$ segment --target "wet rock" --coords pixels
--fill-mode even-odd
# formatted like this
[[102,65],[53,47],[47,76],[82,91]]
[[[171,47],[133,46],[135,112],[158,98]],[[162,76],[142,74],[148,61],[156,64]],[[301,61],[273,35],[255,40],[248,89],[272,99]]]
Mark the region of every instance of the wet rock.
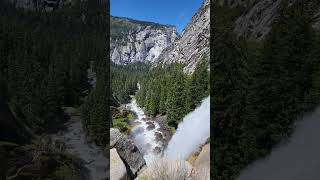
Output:
[[161,152],[161,148],[157,146],[157,147],[154,148],[153,153],[158,154],[162,153]]
[[139,170],[146,164],[142,154],[141,153],[138,149],[137,147],[131,139],[126,136],[122,135],[118,129],[112,128],[110,130],[110,147],[112,148],[116,148],[117,152],[124,162],[127,168],[128,176],[134,178]]
[[163,141],[163,137],[161,133],[159,132],[155,132],[156,142]]
[[155,124],[151,121],[147,121],[146,124],[148,125],[150,125]]
[[147,121],[147,118],[143,118],[140,120],[144,121]]
[[150,124],[149,126],[148,124],[147,130],[149,131],[155,129],[155,125],[154,124]]
[[120,157],[115,148],[114,148],[110,150],[110,179],[113,180],[126,180],[127,178],[127,173],[125,164],[123,162]]

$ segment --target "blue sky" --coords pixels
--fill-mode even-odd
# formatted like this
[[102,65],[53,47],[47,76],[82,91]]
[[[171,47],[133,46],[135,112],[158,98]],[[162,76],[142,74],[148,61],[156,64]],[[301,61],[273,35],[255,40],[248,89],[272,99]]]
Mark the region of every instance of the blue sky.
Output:
[[110,4],[111,14],[113,16],[128,17],[134,19],[155,22],[163,24],[168,24],[177,26],[177,30],[180,34],[187,24],[200,7],[203,1],[204,0],[111,0]]

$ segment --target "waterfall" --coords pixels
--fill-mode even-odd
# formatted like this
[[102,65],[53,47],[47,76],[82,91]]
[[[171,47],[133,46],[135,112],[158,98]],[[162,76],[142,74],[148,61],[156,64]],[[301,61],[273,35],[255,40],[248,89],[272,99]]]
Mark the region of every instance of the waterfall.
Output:
[[315,112],[306,114],[297,124],[296,129],[288,143],[281,145],[277,148],[272,151],[268,158],[259,160],[254,163],[249,167],[243,171],[237,180],[257,180],[255,179],[264,180],[290,180],[313,179],[319,179],[320,175],[319,166],[320,168],[320,139],[319,141],[320,133],[319,129],[320,125],[320,106]]
[[191,112],[184,117],[182,122],[178,126],[177,130],[168,144],[167,148],[164,153],[164,156],[173,159],[186,159],[206,141],[210,136],[210,96],[203,100],[200,106],[196,108],[193,112]]

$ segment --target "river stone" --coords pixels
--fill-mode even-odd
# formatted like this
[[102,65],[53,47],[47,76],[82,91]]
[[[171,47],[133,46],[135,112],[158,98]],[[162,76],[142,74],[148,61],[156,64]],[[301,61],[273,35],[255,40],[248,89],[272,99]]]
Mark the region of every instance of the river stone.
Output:
[[112,148],[116,148],[118,153],[124,162],[127,168],[128,175],[132,177],[136,176],[138,171],[146,164],[144,159],[143,156],[134,143],[131,139],[126,136],[121,134],[119,130],[111,127],[110,132],[110,147]]
[[154,123],[150,121],[147,121],[146,124],[148,125],[152,125]]
[[159,132],[155,132],[156,142],[163,141],[163,137],[161,133]]
[[157,154],[161,153],[161,148],[157,146],[157,147],[154,148],[153,151],[156,155]]
[[149,131],[155,129],[155,125],[153,124],[151,124],[147,126],[147,130]]
[[127,174],[126,167],[118,154],[115,148],[114,148],[110,150],[110,179],[113,180],[126,180],[127,178]]

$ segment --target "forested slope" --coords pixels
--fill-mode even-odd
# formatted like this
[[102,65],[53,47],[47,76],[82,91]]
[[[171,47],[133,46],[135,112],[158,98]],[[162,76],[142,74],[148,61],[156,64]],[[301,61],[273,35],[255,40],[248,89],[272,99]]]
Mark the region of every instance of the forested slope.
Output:
[[61,8],[51,12],[27,11],[15,8],[12,4],[1,0],[0,7],[0,88],[1,119],[0,123],[1,177],[20,178],[24,179],[33,178],[49,178],[53,179],[72,178],[82,179],[85,172],[80,173],[82,163],[64,152],[63,148],[54,142],[50,142],[50,139],[45,137],[47,133],[56,132],[67,119],[62,110],[62,106],[78,106],[82,103],[81,98],[87,95],[85,90],[90,88],[87,78],[87,71],[90,60],[94,60],[98,65],[99,60],[104,60],[104,37],[100,37],[105,30],[102,17],[97,15],[101,14],[101,4],[97,1],[84,2],[76,4],[72,7]]
[[311,110],[320,103],[319,74],[320,67],[319,34],[312,27],[312,19],[307,12],[303,1],[298,1],[291,6],[283,6],[270,31],[263,40],[258,41],[251,38],[240,37],[233,31],[234,21],[239,14],[244,13],[243,7],[233,8],[226,6],[215,6],[214,17],[215,26],[212,50],[213,56],[211,67],[211,87],[213,91],[212,96],[213,137],[214,147],[213,166],[215,179],[235,179],[239,174],[241,170],[254,160],[266,156],[276,144],[286,140],[291,134],[294,126],[294,122],[301,113]]

